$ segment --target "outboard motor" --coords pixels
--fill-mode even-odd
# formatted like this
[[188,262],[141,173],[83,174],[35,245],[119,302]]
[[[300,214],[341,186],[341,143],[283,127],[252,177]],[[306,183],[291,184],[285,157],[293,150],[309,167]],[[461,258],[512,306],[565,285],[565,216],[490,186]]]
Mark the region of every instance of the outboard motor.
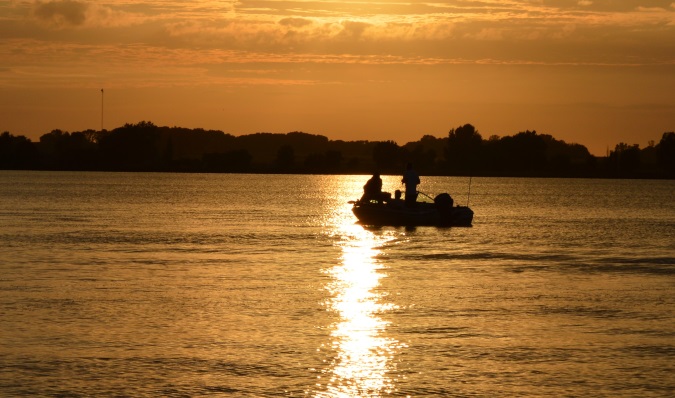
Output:
[[448,193],[441,193],[434,198],[434,202],[440,216],[439,225],[451,225],[453,216],[453,207],[454,201]]
[[451,209],[453,207],[454,201],[451,196],[447,193],[441,193],[434,198],[434,202],[439,210],[441,210],[444,208],[449,208]]

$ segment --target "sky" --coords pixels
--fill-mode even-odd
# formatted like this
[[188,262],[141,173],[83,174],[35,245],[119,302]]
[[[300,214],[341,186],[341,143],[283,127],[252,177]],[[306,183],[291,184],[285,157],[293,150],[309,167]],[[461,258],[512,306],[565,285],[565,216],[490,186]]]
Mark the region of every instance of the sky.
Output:
[[675,0],[443,0],[425,2],[410,0],[310,0],[172,1],[0,0],[0,130],[35,140],[54,129],[70,131],[109,129],[146,120],[161,126],[214,129],[237,135],[261,132],[283,133],[301,131],[338,140],[393,140],[402,145],[426,135],[445,137],[451,129],[471,122],[485,139],[531,130],[586,147],[595,155],[604,155],[620,142],[645,146],[660,139],[664,132],[675,131]]

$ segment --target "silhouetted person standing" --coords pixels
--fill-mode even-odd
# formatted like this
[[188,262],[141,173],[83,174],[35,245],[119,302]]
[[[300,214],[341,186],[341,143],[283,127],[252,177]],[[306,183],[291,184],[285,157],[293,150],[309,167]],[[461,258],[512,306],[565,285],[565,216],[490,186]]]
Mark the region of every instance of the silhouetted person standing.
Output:
[[408,163],[402,179],[402,183],[405,184],[405,205],[411,207],[415,205],[418,193],[417,192],[417,185],[420,184],[420,179],[418,174],[413,168],[412,163]]

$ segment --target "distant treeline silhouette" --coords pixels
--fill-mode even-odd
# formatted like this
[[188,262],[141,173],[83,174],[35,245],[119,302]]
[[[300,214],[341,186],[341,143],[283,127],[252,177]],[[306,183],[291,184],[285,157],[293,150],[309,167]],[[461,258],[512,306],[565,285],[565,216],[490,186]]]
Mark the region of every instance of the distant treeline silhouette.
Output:
[[620,142],[606,157],[594,157],[584,145],[567,143],[536,131],[525,131],[511,136],[483,138],[473,125],[467,124],[450,130],[447,137],[441,138],[425,135],[420,140],[400,146],[393,141],[353,141],[331,140],[324,136],[297,132],[283,134],[261,133],[237,136],[220,131],[174,127],[159,127],[151,122],[144,121],[134,124],[127,124],[113,130],[70,132],[55,130],[41,136],[39,142],[34,143],[24,136],[15,136],[6,131],[0,135],[0,169],[110,171],[152,171],[185,172],[345,174],[368,174],[376,171],[385,174],[399,174],[407,162],[412,162],[420,173],[426,175],[563,177],[652,178],[675,178],[675,132],[664,133],[658,145],[653,142],[645,148]]

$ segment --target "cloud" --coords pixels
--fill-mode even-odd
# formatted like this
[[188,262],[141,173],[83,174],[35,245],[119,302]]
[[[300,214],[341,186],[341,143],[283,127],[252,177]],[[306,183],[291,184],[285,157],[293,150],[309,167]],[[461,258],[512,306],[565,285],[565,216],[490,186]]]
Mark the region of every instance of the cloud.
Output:
[[303,18],[284,18],[279,21],[279,24],[283,26],[287,26],[295,28],[300,28],[308,26],[313,24],[313,21]]
[[[675,47],[670,39],[675,31],[674,0],[508,0],[462,0],[421,3],[398,0],[360,1],[279,0],[203,1],[120,0],[115,2],[96,3],[90,0],[40,0],[32,3],[24,0],[13,3],[15,9],[24,8],[23,19],[18,11],[7,22],[5,30],[0,25],[0,39],[19,38],[92,45],[96,43],[138,44],[153,48],[180,49],[198,48],[204,51],[234,51],[275,54],[282,58],[289,54],[326,55],[384,56],[387,60],[410,57],[410,63],[420,62],[415,58],[431,59],[495,60],[499,62],[550,63],[612,63],[623,64],[646,63],[674,63],[672,51]],[[29,14],[38,27],[25,23],[26,7],[30,6]]]
[[649,8],[668,9],[671,0],[598,0],[543,0],[539,2],[544,5],[554,7],[560,10],[571,10],[580,7],[589,8],[596,11],[617,12],[626,12],[642,8]]
[[[53,1],[37,1],[30,4],[29,14],[33,20],[43,27],[54,30],[94,28],[126,27],[171,18],[172,14],[153,14],[142,8],[133,11],[126,11],[130,9],[119,4],[109,5],[73,0],[55,0]],[[21,8],[21,3],[14,8]]]
[[35,3],[32,12],[33,16],[39,20],[53,26],[59,27],[76,26],[80,26],[84,24],[86,20],[87,4],[82,2],[70,0],[60,0],[56,1],[44,2],[39,1]]
[[341,24],[343,28],[341,34],[341,36],[352,38],[361,38],[364,34],[372,25],[368,23],[357,21],[343,21]]

